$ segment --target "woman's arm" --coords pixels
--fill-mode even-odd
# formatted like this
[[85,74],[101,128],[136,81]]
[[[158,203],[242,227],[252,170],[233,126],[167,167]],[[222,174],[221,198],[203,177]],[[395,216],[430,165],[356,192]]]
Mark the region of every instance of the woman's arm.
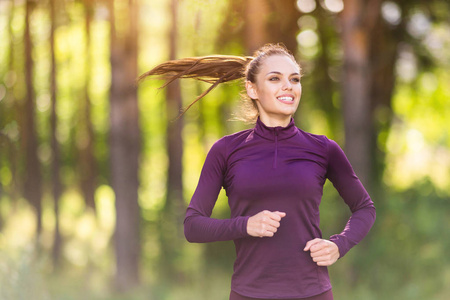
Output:
[[223,138],[213,145],[206,158],[196,190],[187,209],[186,216],[184,222],[184,230],[186,238],[189,242],[195,242],[200,243],[218,241],[232,240],[248,236],[247,229],[248,216],[229,219],[216,219],[210,218],[219,193],[223,185],[224,176],[226,169],[226,143]]
[[334,242],[338,246],[340,257],[343,257],[352,247],[360,242],[364,238],[371,228],[374,223],[376,217],[376,213],[374,205],[368,193],[356,175],[350,163],[342,150],[336,142],[329,140],[328,147],[329,160],[327,176],[351,210],[352,214],[347,223],[343,231],[339,234],[334,235],[330,237],[330,241]]

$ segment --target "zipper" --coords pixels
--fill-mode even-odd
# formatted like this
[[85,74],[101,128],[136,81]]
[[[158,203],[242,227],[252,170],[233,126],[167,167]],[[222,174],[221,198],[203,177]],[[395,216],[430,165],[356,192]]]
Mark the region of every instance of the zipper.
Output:
[[274,130],[275,138],[275,148],[274,157],[273,168],[277,168],[277,164],[278,150],[278,137],[279,131],[278,133],[279,128],[275,128]]

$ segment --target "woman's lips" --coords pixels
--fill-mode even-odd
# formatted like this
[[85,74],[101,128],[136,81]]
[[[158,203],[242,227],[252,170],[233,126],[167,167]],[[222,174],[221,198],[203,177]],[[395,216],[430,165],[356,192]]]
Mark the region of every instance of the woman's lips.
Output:
[[294,96],[290,95],[281,95],[283,96],[278,96],[277,99],[278,100],[283,103],[290,104],[292,104],[294,101]]

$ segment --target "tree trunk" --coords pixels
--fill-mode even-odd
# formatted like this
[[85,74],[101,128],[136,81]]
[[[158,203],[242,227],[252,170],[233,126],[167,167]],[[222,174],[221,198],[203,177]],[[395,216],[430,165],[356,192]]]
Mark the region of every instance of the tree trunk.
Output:
[[246,22],[245,31],[245,38],[244,40],[246,49],[248,53],[252,53],[259,48],[269,41],[266,25],[268,17],[269,11],[269,7],[266,0],[249,0],[245,2],[245,18]]
[[230,0],[228,5],[229,7],[220,31],[220,39],[217,40],[216,45],[219,48],[226,48],[228,44],[235,43],[243,45],[247,54],[251,54],[266,43],[283,43],[291,51],[295,54],[297,51],[297,43],[296,36],[299,30],[297,21],[301,14],[296,8],[296,2],[291,0],[279,0],[275,1],[259,0],[250,0],[246,1]]
[[[20,150],[20,144],[15,141],[11,141],[9,151],[9,158],[10,168],[12,180],[10,187],[11,187],[10,194],[10,199],[14,207],[21,194],[20,181],[20,173],[18,170],[19,161],[22,154]],[[17,124],[20,131],[22,126],[21,121],[19,116],[23,105],[23,99],[19,99],[15,98],[13,91],[13,86],[7,86],[7,89],[4,101],[6,103],[10,102],[12,108],[13,114],[10,113],[11,120],[17,120]],[[12,28],[12,22],[14,18],[14,1],[11,2],[10,15],[8,24],[9,38],[10,36],[9,59],[9,64],[8,69],[10,74],[15,71],[14,62],[16,55],[14,40],[14,32]]]
[[[140,214],[138,202],[138,194],[139,180],[138,180],[140,144],[139,113],[138,109],[137,92],[134,83],[137,76],[137,34],[138,8],[135,0],[128,0],[128,8],[126,26],[117,26],[115,18],[114,1],[110,1],[111,47],[111,71],[112,75],[111,82],[110,109],[110,141],[111,179],[116,198],[116,218],[115,237],[116,271],[115,278],[116,288],[120,291],[126,291],[137,285],[139,280],[140,234],[139,235]],[[118,34],[116,28],[120,28],[125,31]]]
[[97,168],[97,164],[94,153],[94,132],[91,117],[91,103],[89,93],[89,86],[91,79],[91,67],[90,50],[91,34],[90,34],[93,9],[91,1],[85,1],[85,8],[86,12],[85,17],[85,23],[86,45],[85,49],[86,57],[85,70],[84,97],[81,105],[80,106],[80,124],[79,128],[80,140],[78,144],[80,159],[80,183],[86,206],[96,212],[95,196]]
[[342,30],[341,32],[344,51],[343,96],[343,107],[345,138],[345,147],[346,153],[356,173],[366,187],[371,191],[373,169],[372,166],[372,138],[374,129],[371,100],[372,73],[370,61],[371,33],[374,23],[380,16],[380,10],[381,0],[368,0],[364,1],[356,0],[346,0],[344,3],[344,9],[341,14]]
[[51,19],[50,33],[51,70],[50,77],[51,87],[50,85],[51,93],[51,114],[50,118],[51,136],[51,145],[52,159],[51,164],[52,176],[51,174],[52,182],[52,194],[54,202],[55,227],[54,230],[54,238],[52,255],[54,267],[58,267],[61,253],[61,237],[59,223],[59,201],[62,191],[62,187],[60,177],[60,159],[59,146],[56,135],[57,127],[57,114],[56,110],[57,100],[56,66],[55,53],[55,32],[56,26],[55,22],[56,14],[56,0],[50,0],[50,21]]
[[275,43],[282,43],[295,55],[297,52],[298,45],[296,37],[299,31],[298,23],[297,22],[301,14],[296,7],[296,1],[288,0],[278,0],[276,1],[267,1],[270,6],[267,12],[266,23],[265,27],[269,35],[268,42]]
[[[13,153],[12,149],[13,146],[7,135],[0,131],[0,149],[3,149],[0,153],[0,171],[2,168],[3,163],[8,167],[13,175],[12,164],[13,164],[12,157],[9,155]],[[7,27],[8,33],[8,40],[3,42],[8,43],[8,49],[7,56],[9,60],[9,64],[5,69],[5,73],[11,70],[13,65],[12,63],[13,55],[13,39],[11,27],[11,22],[13,18],[13,14],[14,6],[11,1],[4,11],[8,19]],[[9,123],[9,119],[7,116],[8,112],[11,117],[11,111],[7,111],[8,105],[7,105],[9,98],[10,92],[7,84],[5,94],[3,99],[0,98],[0,128],[5,128],[5,125]],[[0,207],[3,207],[2,203],[4,198],[5,190],[2,180],[0,180]],[[1,209],[0,210],[0,233],[3,228],[4,220]],[[10,191],[14,190],[13,183],[14,177],[10,185]],[[1,76],[6,79],[6,74],[1,73]],[[12,108],[14,107],[14,104],[11,104]],[[10,200],[12,195],[9,195]]]
[[380,184],[384,168],[386,148],[380,148],[386,142],[382,141],[381,146],[378,142],[378,132],[386,131],[390,129],[393,113],[391,103],[392,96],[395,84],[395,69],[397,54],[398,42],[405,38],[402,26],[395,28],[391,28],[380,17],[375,26],[372,35],[373,42],[371,52],[372,69],[373,75],[373,80],[371,88],[372,100],[371,106],[375,122],[374,132],[372,136],[373,156],[375,158],[374,165],[375,183]]
[[30,0],[26,0],[24,43],[25,47],[25,77],[27,94],[24,106],[23,131],[23,144],[25,151],[25,175],[23,191],[25,197],[34,207],[36,215],[36,237],[38,242],[42,229],[42,210],[41,205],[42,193],[41,166],[37,155],[38,147],[38,141],[35,122],[35,97],[33,81],[34,64],[32,58],[32,51],[33,47],[30,32],[30,17],[32,13],[34,2]]
[[299,30],[297,23],[298,18],[302,15],[296,8],[295,1],[289,0],[270,1],[262,0],[250,0],[245,2],[245,10],[244,14],[245,24],[244,40],[247,51],[251,54],[266,43],[283,43],[294,55],[297,51],[297,43],[296,36]]
[[334,21],[334,19],[330,18],[328,13],[323,9],[317,9],[313,12],[317,19],[317,28],[320,46],[321,50],[320,55],[317,59],[317,66],[314,72],[314,78],[315,86],[314,88],[317,92],[318,97],[317,101],[320,108],[327,116],[326,120],[329,128],[335,132],[342,127],[340,112],[337,107],[334,106],[333,101],[333,94],[336,89],[337,84],[332,81],[328,73],[332,64],[329,56],[330,40],[333,39],[334,32],[330,30],[334,25],[329,23]]
[[[179,255],[181,246],[180,242],[183,237],[183,221],[185,209],[185,205],[183,195],[183,185],[182,178],[183,170],[182,166],[183,148],[182,132],[183,126],[183,117],[176,119],[182,108],[182,101],[180,88],[178,80],[167,87],[166,100],[167,126],[166,140],[168,159],[167,184],[167,191],[165,204],[161,219],[161,226],[160,235],[162,251],[162,266],[167,276],[173,276],[177,274],[176,265],[174,264],[175,258]],[[177,39],[178,30],[177,21],[178,0],[172,0],[170,3],[170,12],[172,23],[171,29],[169,33],[169,59],[176,59]]]

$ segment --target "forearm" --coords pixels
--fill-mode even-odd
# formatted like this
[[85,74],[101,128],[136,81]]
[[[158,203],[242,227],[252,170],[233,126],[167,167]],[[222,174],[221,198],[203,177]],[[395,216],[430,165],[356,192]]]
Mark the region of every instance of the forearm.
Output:
[[340,257],[343,257],[350,249],[361,241],[367,234],[369,232],[375,221],[376,215],[375,207],[371,205],[355,211],[349,219],[343,231],[339,234],[334,235],[330,237],[330,241],[334,242],[339,248]]
[[195,212],[188,209],[184,223],[184,231],[186,239],[190,242],[201,243],[219,241],[234,240],[248,236],[247,229],[247,222],[249,217],[238,217],[230,219],[215,219],[205,216],[203,216]]

